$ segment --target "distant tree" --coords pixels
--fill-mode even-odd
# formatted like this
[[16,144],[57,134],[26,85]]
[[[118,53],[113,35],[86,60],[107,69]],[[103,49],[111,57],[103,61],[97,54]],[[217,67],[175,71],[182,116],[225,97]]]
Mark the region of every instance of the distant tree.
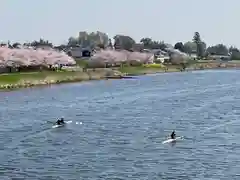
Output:
[[163,41],[154,41],[150,38],[146,37],[147,38],[142,38],[140,41],[144,46],[145,49],[159,49],[163,50],[168,47],[167,46]]
[[193,42],[196,43],[197,47],[197,56],[200,58],[202,58],[204,54],[204,50],[203,43],[201,39],[200,34],[199,32],[196,32],[194,33]]
[[27,42],[23,43],[23,46],[31,46],[31,43],[30,42]]
[[182,52],[185,52],[184,46],[182,42],[177,42],[174,47],[174,49],[177,49]]
[[68,46],[79,46],[87,48],[93,48],[99,46],[99,44],[105,45],[104,46],[105,49],[107,47],[109,42],[108,41],[109,39],[107,34],[99,31],[95,32],[91,32],[89,33],[85,31],[81,31],[80,33],[79,31],[79,36],[75,38],[76,37],[70,37],[68,40]]
[[228,49],[225,45],[221,44],[216,44],[218,45],[208,47],[207,50],[207,52],[211,55],[228,55],[229,52]]
[[150,48],[153,42],[151,38],[145,37],[147,38],[143,38],[139,41],[144,45],[145,48]]
[[201,45],[201,40],[200,33],[198,32],[196,32],[194,33],[193,42],[197,44],[197,47],[200,43]]
[[238,48],[234,47],[230,47],[229,50],[230,56],[231,54],[231,59],[234,60],[240,60],[240,50]]
[[130,50],[132,49],[134,44],[136,44],[135,40],[129,36],[121,35],[117,35],[113,37],[114,41],[114,48],[117,49],[121,49]]
[[197,44],[193,42],[189,41],[185,43],[184,44],[184,49],[185,53],[190,54],[198,52],[197,51]]
[[114,49],[118,50],[116,49],[122,49],[121,44],[120,37],[119,39],[116,35],[113,39],[114,39],[114,43],[113,47],[114,45]]
[[164,41],[153,41],[152,45],[152,49],[158,49],[165,50],[166,47],[167,49],[167,46]]
[[7,44],[9,48],[13,48],[10,42],[9,40]]
[[109,39],[108,43],[108,47],[111,49],[113,49],[113,45],[111,39]]
[[206,53],[207,46],[205,42],[202,41],[201,43],[201,47],[203,51],[203,54]]
[[13,43],[12,46],[14,48],[18,48],[21,44],[17,42],[15,43]]
[[109,42],[108,43],[109,38],[107,34],[99,31],[95,32],[91,32],[89,33],[85,31],[83,31],[79,33],[78,40],[78,44],[82,46],[83,47],[89,47],[93,48],[99,45],[100,44],[102,44],[104,47],[105,48],[107,47]]
[[79,44],[78,39],[73,37],[70,37],[68,40],[68,44],[67,42],[68,46],[75,46]]
[[47,40],[45,40],[41,38],[40,39],[39,41],[34,41],[31,43],[29,44],[34,47],[42,46],[46,46],[53,47],[52,43],[51,43]]

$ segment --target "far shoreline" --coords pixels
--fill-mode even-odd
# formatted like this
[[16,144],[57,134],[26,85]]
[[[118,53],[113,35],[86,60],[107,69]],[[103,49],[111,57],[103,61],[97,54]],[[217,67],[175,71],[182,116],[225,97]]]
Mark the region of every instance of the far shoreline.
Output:
[[[160,68],[146,68],[138,70],[136,67],[131,69],[130,67],[130,72],[118,71],[117,70],[118,74],[111,73],[111,75],[107,75],[107,72],[112,71],[114,70],[109,68],[103,70],[90,72],[72,72],[68,72],[67,71],[65,76],[65,72],[62,72],[61,76],[54,74],[54,76],[51,74],[44,79],[37,79],[39,80],[32,79],[28,81],[24,79],[21,79],[25,82],[21,83],[17,82],[13,83],[7,83],[1,84],[1,80],[0,83],[0,92],[5,92],[14,91],[27,88],[31,88],[34,87],[34,88],[54,85],[72,83],[78,83],[83,82],[100,80],[117,79],[124,79],[126,76],[127,78],[146,75],[151,74],[172,73],[177,72],[189,72],[193,71],[212,70],[229,70],[233,69],[238,70],[240,69],[240,64],[239,62],[239,66],[235,66],[231,67],[227,66],[214,66],[201,68],[197,67],[189,67],[187,68],[183,71],[177,68],[171,68],[167,70],[164,70]],[[4,75],[0,75],[1,76],[11,76],[14,74],[6,74]],[[131,72],[131,70],[133,69],[135,70]],[[21,74],[18,75],[21,76]],[[40,73],[42,72],[37,72]]]

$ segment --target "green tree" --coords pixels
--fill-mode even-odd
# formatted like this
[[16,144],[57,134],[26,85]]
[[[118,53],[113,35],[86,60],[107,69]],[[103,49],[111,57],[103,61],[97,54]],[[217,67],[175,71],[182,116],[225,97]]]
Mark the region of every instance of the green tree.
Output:
[[13,43],[12,46],[14,48],[19,48],[17,47],[21,45],[21,44],[17,42],[15,43]]
[[150,48],[153,42],[151,38],[145,37],[147,38],[143,38],[139,41],[144,45],[145,48]]
[[207,50],[207,52],[211,55],[224,55],[224,56],[228,55],[229,52],[227,47],[225,45],[221,44],[216,44],[218,45],[208,47]]
[[144,46],[144,48],[149,49],[159,49],[163,50],[168,47],[167,46],[164,42],[165,41],[154,41],[150,38],[146,37],[144,39],[143,37],[140,41]]
[[108,47],[111,49],[113,49],[113,45],[111,39],[109,39],[108,43]]
[[53,47],[53,44],[48,41],[49,40],[45,40],[41,38],[39,39],[41,40],[37,41],[36,40],[30,43],[30,45],[34,47],[45,46]]
[[174,47],[174,49],[177,49],[182,52],[185,52],[184,46],[182,42],[177,42]]
[[164,41],[154,41],[153,40],[151,49],[158,49],[165,50],[166,47],[167,49],[167,47]]
[[135,40],[129,36],[123,35],[117,35],[113,37],[114,41],[114,48],[117,49],[123,49],[128,50],[130,51],[133,47],[134,44],[136,44]]
[[229,50],[230,55],[232,60],[240,60],[240,50],[238,48],[234,47],[230,47]]
[[83,47],[87,47],[93,48],[100,45],[101,43],[101,47],[107,48],[109,42],[108,41],[109,39],[107,34],[99,31],[95,32],[91,32],[89,33],[85,31],[81,31],[80,33],[79,31],[79,36],[75,38],[76,37],[70,37],[67,44],[70,46],[74,46],[79,45]]
[[185,43],[184,44],[184,51],[188,54],[196,53],[197,51],[197,47],[196,43],[189,41]]
[[77,38],[71,37],[68,39],[68,43],[66,43],[70,46],[75,46],[79,44],[79,42]]
[[197,56],[200,58],[202,58],[204,54],[204,49],[203,45],[204,45],[201,39],[200,34],[199,32],[196,32],[194,33],[193,42],[196,43],[197,47]]

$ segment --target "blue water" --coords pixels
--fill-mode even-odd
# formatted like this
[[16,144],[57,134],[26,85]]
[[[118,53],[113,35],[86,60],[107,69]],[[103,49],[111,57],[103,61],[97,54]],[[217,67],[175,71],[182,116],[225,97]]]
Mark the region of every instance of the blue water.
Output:
[[[99,81],[94,81],[83,83],[67,84],[0,93],[0,179],[12,179],[16,178],[30,180],[38,179],[42,180],[91,179],[121,179],[126,180],[185,179],[240,179],[240,119],[240,71],[234,70],[217,70],[213,71],[201,71],[177,73],[170,73],[147,76],[140,76],[136,79]],[[184,136],[184,139],[171,144],[161,144],[174,128],[178,136]],[[65,127],[53,129],[52,125],[56,118],[63,117],[72,122]]]

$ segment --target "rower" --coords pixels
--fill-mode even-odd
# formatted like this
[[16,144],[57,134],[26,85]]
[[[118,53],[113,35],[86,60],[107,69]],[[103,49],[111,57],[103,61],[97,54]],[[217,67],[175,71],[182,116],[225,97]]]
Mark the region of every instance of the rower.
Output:
[[171,134],[171,139],[175,139],[176,137],[175,131],[174,130]]
[[56,124],[59,125],[65,124],[64,119],[65,118],[61,118],[57,120]]

